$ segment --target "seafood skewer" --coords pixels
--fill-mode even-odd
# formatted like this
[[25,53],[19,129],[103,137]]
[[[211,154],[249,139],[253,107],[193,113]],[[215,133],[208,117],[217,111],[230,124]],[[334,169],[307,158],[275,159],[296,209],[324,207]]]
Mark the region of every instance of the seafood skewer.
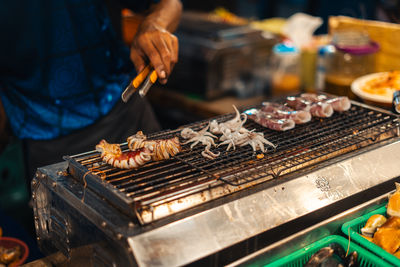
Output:
[[309,101],[314,103],[317,102],[321,102],[326,103],[331,105],[335,112],[336,111],[341,112],[349,110],[351,106],[351,103],[348,97],[344,96],[342,96],[331,98],[325,95],[319,95],[312,93],[305,93],[301,94],[301,97]]
[[331,105],[327,103],[321,102],[313,102],[306,98],[289,96],[286,100],[286,104],[290,107],[295,109],[296,110],[305,110],[310,112],[312,116],[319,117],[328,117],[332,116],[333,112],[333,109]]
[[316,102],[322,102],[330,104],[335,111],[337,111],[341,112],[350,109],[351,105],[351,103],[348,97],[344,96],[340,96],[332,98],[329,97],[325,95],[319,95],[312,93],[305,93],[301,94],[301,97],[307,100],[315,103]]
[[154,161],[158,161],[170,158],[178,153],[182,150],[179,141],[178,137],[167,139],[151,140],[147,140],[147,138],[142,131],[138,131],[136,134],[129,137],[127,139],[129,149],[133,151],[145,147],[149,148],[153,152],[150,158]]
[[276,118],[281,119],[289,119],[293,120],[296,124],[301,124],[306,123],[310,121],[312,117],[309,111],[305,110],[294,110],[291,108],[287,106],[281,104],[269,102],[264,102],[263,101],[261,110],[264,112],[274,114]]
[[264,112],[264,111],[256,109],[250,109],[244,112],[247,114],[250,119],[251,119],[262,126],[270,129],[280,131],[284,131],[292,129],[295,127],[295,121],[289,118],[283,118],[277,114]]
[[125,169],[130,169],[137,168],[143,165],[151,160],[151,156],[153,153],[148,147],[144,147],[131,151],[122,152],[121,147],[117,144],[110,144],[103,139],[96,146],[96,150],[101,153],[101,157],[104,162],[109,164],[115,167]]

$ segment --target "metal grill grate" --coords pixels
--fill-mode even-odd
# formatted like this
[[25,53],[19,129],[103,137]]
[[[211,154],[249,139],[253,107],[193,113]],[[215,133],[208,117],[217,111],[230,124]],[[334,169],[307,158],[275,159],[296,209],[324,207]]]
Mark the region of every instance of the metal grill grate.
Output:
[[[255,129],[264,133],[265,138],[277,145],[276,151],[271,150],[262,155],[258,152],[253,152],[250,146],[244,147],[237,147],[235,151],[225,151],[226,146],[217,148],[222,154],[214,160],[208,160],[201,156],[202,146],[197,146],[191,151],[188,145],[183,146],[183,151],[172,159],[160,162],[152,162],[136,170],[123,170],[114,168],[102,163],[98,153],[93,151],[71,157],[67,157],[72,175],[81,180],[94,190],[103,195],[128,214],[134,214],[141,223],[147,223],[211,200],[224,196],[262,182],[285,175],[326,160],[392,137],[398,136],[399,124],[397,117],[359,105],[353,105],[349,111],[342,113],[335,113],[331,118],[321,119],[315,118],[309,123],[302,125],[297,125],[294,129],[284,132],[278,132],[264,128],[253,122],[249,121],[244,126],[248,129]],[[180,129],[172,131],[165,131],[149,136],[149,138],[168,138],[179,135]],[[195,130],[201,129],[207,125],[208,120],[188,125]],[[218,121],[227,121],[233,114],[217,117]],[[126,149],[126,143],[121,146]]]

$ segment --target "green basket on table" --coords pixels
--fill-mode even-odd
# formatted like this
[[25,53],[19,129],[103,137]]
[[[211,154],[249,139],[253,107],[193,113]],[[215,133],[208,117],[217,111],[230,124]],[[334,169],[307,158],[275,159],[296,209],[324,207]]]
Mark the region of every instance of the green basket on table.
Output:
[[[278,260],[264,266],[273,267],[279,267],[283,266],[288,267],[301,267],[305,265],[314,253],[315,253],[320,249],[327,246],[332,243],[338,243],[346,251],[349,244],[349,241],[344,238],[345,237],[334,235],[330,235],[305,247],[294,252]],[[353,252],[353,251],[357,251],[358,255],[358,262],[360,266],[373,267],[380,267],[393,266],[385,261],[381,259],[372,253],[354,243],[350,242],[349,254]]]
[[395,266],[400,266],[400,259],[393,255],[361,236],[361,230],[365,225],[367,221],[372,215],[379,214],[383,215],[387,217],[386,210],[386,202],[383,206],[371,212],[350,221],[342,225],[342,231],[346,236],[350,236],[351,240],[355,242],[377,255],[381,258],[389,262]]

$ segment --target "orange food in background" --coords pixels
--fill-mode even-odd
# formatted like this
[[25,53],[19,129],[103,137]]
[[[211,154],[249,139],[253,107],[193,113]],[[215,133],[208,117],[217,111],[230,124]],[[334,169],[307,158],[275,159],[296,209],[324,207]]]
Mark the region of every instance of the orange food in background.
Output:
[[366,82],[364,86],[360,89],[363,91],[367,93],[381,95],[393,94],[395,90],[400,90],[400,71],[393,71],[386,73],[382,73],[382,75]]
[[[392,195],[390,195],[387,207],[387,211],[388,219],[381,225],[376,229],[375,233],[372,234],[372,242],[371,237],[362,235],[363,237],[377,245],[382,248],[386,251],[400,258],[400,217],[397,216],[400,214],[400,183],[395,182],[396,190]],[[382,216],[380,215],[373,215],[367,221],[366,225],[372,220],[374,216]]]

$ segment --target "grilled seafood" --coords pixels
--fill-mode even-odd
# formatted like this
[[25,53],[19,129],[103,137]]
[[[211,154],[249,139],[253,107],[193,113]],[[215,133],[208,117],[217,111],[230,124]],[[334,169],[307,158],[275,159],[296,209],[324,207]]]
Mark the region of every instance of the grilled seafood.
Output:
[[217,146],[228,145],[227,152],[232,146],[235,150],[235,145],[242,146],[250,145],[254,151],[260,150],[265,153],[265,145],[272,146],[275,150],[276,146],[272,143],[265,139],[263,133],[259,132],[254,132],[254,130],[250,131],[244,128],[241,128],[240,131],[231,132],[228,128],[220,138],[221,143]]
[[382,225],[386,223],[387,220],[386,217],[380,214],[374,214],[376,215],[372,215],[367,221],[365,225],[361,230],[361,233],[366,236],[371,237],[373,237],[374,233],[376,232],[377,228],[382,226]]
[[316,117],[320,117],[324,118],[327,117],[331,117],[333,113],[333,109],[332,106],[326,103],[322,103],[318,102],[320,103],[315,103],[311,105],[309,111],[312,115]]
[[253,151],[262,150],[260,151],[265,152],[265,146],[263,145],[268,145],[274,148],[275,150],[276,146],[273,143],[264,138],[264,134],[260,132],[248,131],[248,129],[245,133],[246,137],[244,140],[244,142],[239,144],[239,146],[241,146],[250,145],[253,149]]
[[326,103],[331,105],[334,111],[342,112],[343,111],[349,110],[351,106],[351,103],[348,97],[344,96],[342,96],[331,98],[325,95],[319,95],[312,93],[305,93],[301,94],[301,97],[313,103],[320,102]]
[[276,114],[272,113],[268,113],[258,109],[250,109],[243,112],[251,119],[262,126],[270,129],[280,131],[284,131],[292,129],[295,127],[295,121],[289,118],[280,118],[280,116]]
[[181,151],[181,148],[178,137],[175,137],[170,139],[148,140],[146,136],[142,131],[138,131],[136,134],[129,137],[127,139],[129,149],[133,151],[146,147],[153,152],[150,158],[154,161],[158,161],[171,158],[170,157],[175,155]]
[[311,102],[311,101],[301,97],[297,97],[289,96],[291,97],[287,97],[286,102],[288,106],[295,109],[296,110],[305,110],[310,112],[312,116],[321,117],[329,117],[333,114],[333,110],[332,106],[326,103],[320,102]]
[[391,216],[395,216],[400,217],[400,183],[395,182],[396,190],[389,198],[388,204],[387,207],[387,214]]
[[[239,112],[235,106],[233,106],[236,113],[234,118],[225,122],[219,123],[215,120],[210,121],[208,125],[197,132],[190,128],[186,128],[182,129],[181,134],[182,138],[189,139],[182,144],[191,143],[191,148],[200,143],[205,146],[205,150],[201,153],[204,158],[214,159],[220,155],[220,152],[216,153],[211,151],[211,147],[227,145],[227,151],[232,148],[236,150],[236,146],[243,146],[250,145],[254,151],[260,150],[266,152],[265,145],[271,146],[275,148],[276,146],[264,138],[263,133],[254,132],[254,130],[250,131],[243,127],[247,119],[247,115]],[[220,142],[217,146],[214,139],[216,139]],[[221,134],[219,138],[213,134]]]
[[192,143],[190,147],[191,148],[195,147],[196,145],[200,143],[205,146],[205,149],[201,153],[203,157],[211,159],[214,159],[220,155],[220,153],[215,153],[210,150],[212,146],[215,147],[216,145],[214,141],[214,138],[218,138],[216,136],[211,133],[207,131],[209,129],[210,125],[210,124],[204,128],[197,132],[190,128],[186,128],[182,129],[181,134],[182,138],[186,139],[190,139],[186,141],[182,144]]
[[219,123],[215,120],[210,122],[210,131],[214,133],[218,133],[222,134],[218,141],[222,142],[217,146],[228,145],[227,151],[231,148],[236,149],[236,145],[243,146],[250,145],[254,151],[260,150],[265,153],[265,144],[276,148],[274,144],[269,141],[265,139],[263,133],[254,132],[254,130],[250,131],[243,126],[247,119],[247,114],[243,113],[240,114],[236,107],[233,105],[234,110],[235,108],[236,115],[234,118],[226,122]]
[[269,102],[263,102],[262,105],[261,111],[274,114],[276,118],[281,119],[289,119],[293,120],[296,124],[301,124],[306,123],[310,121],[312,116],[311,115],[309,111],[304,110],[300,110],[296,111],[289,107],[281,104]]
[[233,132],[233,131],[237,131],[240,130],[245,123],[247,119],[247,115],[243,113],[240,113],[237,108],[233,105],[233,107],[236,113],[236,116],[232,119],[228,121],[221,123],[219,123],[215,120],[211,121],[209,125],[210,129],[210,132],[214,134],[221,134],[225,131],[224,130],[228,129]]
[[318,101],[319,102],[314,102],[309,99],[303,98],[304,97],[300,97],[289,96],[286,100],[287,105],[292,108],[296,110],[305,110],[310,112],[312,116],[319,117],[328,117],[332,116],[333,112],[333,108],[330,104]]
[[121,147],[117,144],[110,144],[103,139],[96,146],[96,150],[101,153],[101,157],[103,161],[115,167],[124,169],[128,169],[137,168],[141,166],[150,161],[153,153],[148,147],[144,147],[131,151],[122,152]]

